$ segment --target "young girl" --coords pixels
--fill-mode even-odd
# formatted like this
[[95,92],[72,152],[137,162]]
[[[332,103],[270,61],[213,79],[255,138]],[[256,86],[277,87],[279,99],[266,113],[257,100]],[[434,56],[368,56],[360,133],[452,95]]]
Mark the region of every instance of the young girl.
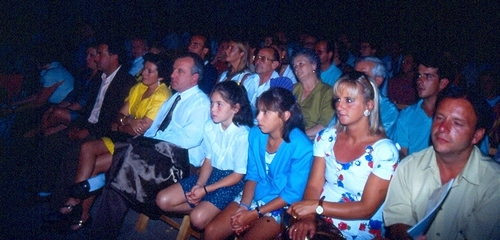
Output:
[[258,99],[257,105],[258,111],[257,120],[259,126],[251,129],[249,135],[249,147],[246,180],[243,192],[209,223],[205,230],[205,239],[225,239],[234,233],[241,235],[243,239],[274,239],[280,231],[280,214],[284,207],[300,200],[306,184],[312,162],[312,143],[304,133],[304,120],[299,106],[296,102],[291,92],[285,89],[277,87],[264,92]]
[[211,115],[213,122],[209,122],[205,125],[203,145],[206,155],[199,175],[188,177],[158,193],[156,203],[163,211],[190,213],[191,224],[199,229],[204,229],[207,223],[213,219],[243,188],[243,177],[246,172],[249,127],[253,125],[252,113],[245,90],[232,80],[216,84],[211,94]]

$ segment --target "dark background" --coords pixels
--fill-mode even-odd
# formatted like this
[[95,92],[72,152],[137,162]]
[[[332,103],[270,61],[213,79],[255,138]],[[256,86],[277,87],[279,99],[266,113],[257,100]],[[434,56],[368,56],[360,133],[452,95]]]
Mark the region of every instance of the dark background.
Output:
[[[9,65],[22,53],[29,52],[31,47],[48,39],[59,47],[63,60],[69,58],[79,40],[78,31],[84,23],[88,22],[95,26],[97,32],[127,37],[141,35],[153,40],[160,40],[168,33],[199,32],[204,33],[215,39],[238,34],[253,41],[260,41],[266,35],[282,29],[292,40],[304,31],[334,39],[340,33],[348,33],[353,43],[358,39],[369,37],[382,42],[397,39],[409,50],[417,51],[421,48],[429,46],[452,52],[464,62],[473,59],[496,64],[500,39],[500,10],[498,1],[363,1],[359,0],[343,1],[253,1],[235,0],[201,1],[159,0],[141,1],[123,0],[119,1],[91,0],[36,0],[32,1],[3,1],[0,5],[0,61]],[[3,64],[0,71],[7,71],[11,70]]]

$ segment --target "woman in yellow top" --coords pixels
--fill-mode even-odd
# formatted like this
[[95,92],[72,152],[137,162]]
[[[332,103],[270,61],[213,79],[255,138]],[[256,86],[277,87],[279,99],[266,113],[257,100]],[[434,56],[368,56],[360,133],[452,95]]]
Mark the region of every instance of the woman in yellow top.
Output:
[[[107,171],[110,167],[114,150],[114,145],[113,141],[123,141],[127,138],[135,136],[142,135],[151,125],[160,107],[172,94],[165,84],[161,82],[168,74],[169,67],[166,59],[155,54],[148,53],[144,57],[145,60],[142,72],[142,81],[131,88],[128,96],[115,121],[112,125],[112,132],[111,136],[100,139],[87,142],[82,144],[80,154],[78,168],[75,181],[76,184],[72,188],[71,196],[60,210],[58,215],[67,215],[66,219],[70,219],[70,214],[75,206],[82,204],[82,214],[73,219],[75,221],[67,221],[71,230],[77,230],[88,224],[90,216],[90,209],[94,200],[94,196],[88,196],[88,183],[87,179],[96,175]],[[86,190],[82,192],[82,188]]]
[[294,84],[293,93],[297,101],[301,107],[306,125],[306,135],[311,139],[313,139],[317,133],[328,125],[334,114],[334,110],[332,106],[332,102],[333,92],[331,86],[328,85],[322,82],[320,78],[320,61],[318,55],[311,49],[304,48],[297,51],[294,55],[292,60],[294,73],[299,81],[295,86]]

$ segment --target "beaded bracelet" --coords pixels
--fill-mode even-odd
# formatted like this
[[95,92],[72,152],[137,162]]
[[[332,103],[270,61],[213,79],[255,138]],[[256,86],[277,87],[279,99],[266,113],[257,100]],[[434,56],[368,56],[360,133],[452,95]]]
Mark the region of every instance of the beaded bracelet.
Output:
[[259,207],[257,205],[257,208],[256,206],[254,210],[256,210],[258,214],[258,218],[264,217],[263,216],[263,214],[261,212]]
[[240,202],[239,206],[243,206],[247,208],[249,210],[250,210],[250,206],[244,203]]

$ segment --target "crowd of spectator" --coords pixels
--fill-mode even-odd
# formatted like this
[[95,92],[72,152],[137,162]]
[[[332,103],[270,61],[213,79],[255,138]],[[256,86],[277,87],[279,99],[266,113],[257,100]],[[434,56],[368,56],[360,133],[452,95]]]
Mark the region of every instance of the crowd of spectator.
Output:
[[[428,199],[434,190],[454,179],[453,187],[435,220],[423,234],[429,239],[494,238],[500,235],[496,226],[500,219],[496,204],[500,203],[500,196],[496,189],[500,180],[500,113],[500,77],[494,63],[486,63],[474,58],[458,60],[454,50],[431,47],[417,49],[394,40],[350,39],[348,33],[337,36],[315,36],[305,33],[294,39],[282,31],[268,34],[259,43],[240,35],[212,39],[201,33],[188,34],[185,42],[175,33],[168,35],[181,41],[157,41],[141,36],[118,38],[95,32],[90,25],[84,25],[81,43],[73,53],[74,59],[65,63],[58,59],[62,51],[49,42],[34,46],[33,60],[19,72],[24,74],[22,91],[12,97],[2,88],[0,119],[0,157],[14,156],[28,172],[31,185],[26,187],[35,195],[33,202],[49,198],[53,212],[46,217],[44,228],[57,231],[90,228],[90,239],[116,238],[127,209],[133,208],[150,215],[175,212],[191,215],[192,225],[208,239],[225,239],[234,234],[246,239],[273,239],[280,235],[295,239],[312,238],[326,224],[348,239],[385,237],[397,239],[408,238],[406,230],[424,218]],[[95,199],[99,201],[93,222],[91,212]],[[461,210],[454,216],[453,208]]]

